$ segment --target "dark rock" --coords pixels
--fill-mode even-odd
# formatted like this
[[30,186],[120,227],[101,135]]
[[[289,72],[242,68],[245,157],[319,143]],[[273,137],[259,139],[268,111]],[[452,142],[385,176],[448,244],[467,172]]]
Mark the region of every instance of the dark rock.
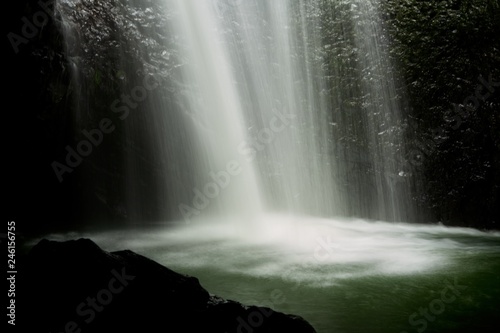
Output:
[[81,239],[73,241],[61,242],[43,240],[33,247],[27,257],[25,267],[19,276],[20,282],[19,290],[23,291],[18,300],[19,310],[17,318],[21,331],[40,332],[142,332],[154,331],[161,332],[236,332],[240,333],[263,332],[315,332],[311,325],[300,317],[276,312],[269,308],[253,306],[245,306],[237,302],[211,295],[201,286],[196,278],[177,273],[147,258],[128,250],[115,252],[105,252],[89,239]]

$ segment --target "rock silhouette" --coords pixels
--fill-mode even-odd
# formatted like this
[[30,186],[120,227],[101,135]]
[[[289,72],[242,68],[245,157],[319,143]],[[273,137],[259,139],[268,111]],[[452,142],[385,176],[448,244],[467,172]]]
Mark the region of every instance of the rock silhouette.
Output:
[[19,310],[18,323],[24,331],[77,333],[82,332],[146,332],[150,330],[160,332],[233,332],[237,333],[266,332],[291,332],[304,333],[315,332],[311,325],[298,316],[284,314],[265,307],[248,306],[212,295],[201,286],[197,278],[177,273],[152,260],[128,250],[113,252],[106,252],[89,239],[81,239],[63,242],[51,241],[44,239],[32,248],[26,259],[25,266],[20,275],[23,294],[19,299],[19,304],[23,304]]

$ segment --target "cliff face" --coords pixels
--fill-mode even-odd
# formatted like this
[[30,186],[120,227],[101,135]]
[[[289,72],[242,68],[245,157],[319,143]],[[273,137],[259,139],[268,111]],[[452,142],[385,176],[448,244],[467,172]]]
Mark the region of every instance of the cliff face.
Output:
[[[45,9],[38,5],[38,0],[18,1],[8,11],[8,36],[6,53],[8,65],[6,69],[9,82],[7,94],[12,102],[10,112],[6,113],[7,119],[4,123],[4,131],[6,135],[8,163],[7,168],[7,187],[10,193],[7,205],[10,211],[11,219],[25,220],[24,231],[44,229],[49,222],[60,220],[69,214],[72,198],[73,179],[60,185],[51,173],[50,163],[59,153],[58,148],[70,138],[69,120],[72,110],[72,95],[69,87],[71,79],[64,50],[62,37],[58,25],[58,18],[54,13],[53,1]],[[47,17],[47,20],[39,22],[38,26],[34,26],[33,19],[36,15]],[[35,212],[40,218],[36,221],[32,220]]]
[[[75,224],[85,221],[122,222],[128,220],[151,220],[168,217],[168,208],[163,203],[168,200],[160,195],[158,187],[171,163],[160,158],[150,140],[155,119],[151,113],[160,105],[169,105],[173,89],[166,80],[177,58],[169,53],[169,37],[165,28],[165,11],[161,1],[74,1],[26,0],[13,5],[8,20],[8,95],[15,109],[7,114],[6,129],[8,141],[10,206],[13,218],[25,221],[23,227],[27,233],[54,228],[66,228],[68,221]],[[148,97],[139,103],[128,101],[126,95],[148,93]],[[182,115],[171,110],[172,125]],[[163,130],[174,130],[166,124]],[[33,221],[33,211],[37,216],[37,221]],[[30,209],[25,208],[29,201]]]
[[210,294],[201,286],[196,278],[177,273],[149,259],[127,250],[110,253],[102,250],[94,243],[86,238],[73,241],[61,242],[43,240],[33,247],[26,260],[26,264],[19,277],[19,289],[23,294],[18,299],[19,308],[17,316],[17,324],[21,326],[23,331],[52,332],[145,332],[149,331],[202,332],[316,332],[302,317],[280,313],[268,308],[253,306],[246,306],[234,301],[226,300]]
[[[190,166],[193,157],[186,153],[192,146],[179,124],[184,117],[176,100],[182,88],[175,84],[176,68],[182,65],[182,57],[170,46],[179,42],[167,32],[168,8],[164,8],[164,1],[22,0],[5,4],[6,79],[4,133],[9,219],[17,219],[26,233],[81,226],[90,221],[103,224],[174,219],[173,212],[177,210],[165,203],[190,201],[192,197],[178,198],[167,188],[194,188],[192,179],[172,179],[179,165]],[[479,5],[457,0],[445,2],[398,1],[384,0],[383,5],[388,32],[393,40],[391,55],[400,64],[411,99],[408,122],[410,146],[418,171],[413,175],[415,184],[415,202],[424,210],[430,210],[445,224],[498,229],[498,203],[500,196],[500,136],[498,110],[500,104],[499,83],[499,7],[496,1],[481,0]],[[343,22],[341,9],[350,5],[326,1],[321,8],[324,45],[334,44],[336,26]],[[164,78],[157,90],[133,108],[121,97],[143,87],[147,75]],[[175,133],[179,140],[167,157],[160,157],[162,133]],[[340,58],[337,52],[326,52],[328,63],[335,65],[340,59],[352,63],[354,59],[347,48]],[[160,104],[168,115],[168,121],[156,124],[152,113]],[[105,118],[111,121],[101,139],[94,130],[102,129]],[[79,147],[83,154],[91,148],[91,155],[75,157]],[[475,99],[476,90],[488,97]],[[329,78],[337,77],[332,67],[329,71]],[[149,128],[160,128],[157,134],[150,133]],[[91,145],[79,145],[87,140]],[[346,189],[353,185],[346,181]]]

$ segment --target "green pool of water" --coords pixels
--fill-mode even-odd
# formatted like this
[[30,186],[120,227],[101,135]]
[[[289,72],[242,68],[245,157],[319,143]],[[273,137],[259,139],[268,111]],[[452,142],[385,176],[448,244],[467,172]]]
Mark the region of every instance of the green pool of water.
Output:
[[127,248],[149,257],[178,272],[198,277],[202,285],[211,293],[247,304],[264,305],[283,312],[297,314],[309,321],[319,333],[336,332],[350,333],[477,332],[498,332],[500,311],[500,234],[486,233],[471,229],[348,220],[295,219],[274,216],[266,219],[266,223],[249,227],[210,223],[177,227],[156,226],[152,228],[80,234],[48,235],[53,239],[88,237],[109,251]]

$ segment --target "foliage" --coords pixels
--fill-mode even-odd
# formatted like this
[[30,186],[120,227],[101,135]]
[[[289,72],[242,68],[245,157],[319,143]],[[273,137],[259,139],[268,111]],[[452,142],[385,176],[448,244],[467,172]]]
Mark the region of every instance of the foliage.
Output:
[[[412,131],[408,133],[414,152],[418,152],[419,168],[423,177],[419,200],[432,208],[438,219],[446,223],[498,228],[500,176],[500,125],[498,111],[500,107],[500,86],[490,87],[490,95],[482,99],[476,97],[476,91],[482,84],[482,80],[500,82],[500,6],[498,0],[452,0],[436,2],[409,0],[384,0],[383,4],[387,25],[392,41],[391,55],[399,64],[405,80],[412,107],[410,115]],[[481,88],[481,94],[488,93],[487,88]]]
[[[334,140],[343,149],[337,149],[338,158],[362,179],[346,180],[373,196],[373,176],[379,171],[370,162],[373,140],[367,135],[365,113],[373,109],[373,105],[384,103],[379,99],[368,98],[361,82],[372,79],[369,74],[377,73],[377,68],[362,62],[366,50],[356,43],[360,30],[355,28],[369,20],[380,22],[381,31],[364,31],[369,34],[378,34],[381,42],[390,56],[390,62],[397,71],[385,73],[394,79],[397,93],[395,99],[404,116],[385,133],[402,132],[407,149],[402,145],[385,151],[385,158],[404,166],[413,188],[414,202],[422,212],[430,211],[436,220],[449,224],[491,228],[498,228],[500,192],[500,92],[500,19],[500,3],[496,0],[456,0],[434,1],[406,0],[317,0],[311,5],[320,9],[316,17],[320,23],[321,46],[315,49],[319,65],[326,73],[334,123],[342,124],[334,133]],[[384,146],[398,144],[383,137],[378,142]],[[371,17],[364,16],[361,9],[371,6]],[[355,202],[360,196],[350,192],[349,197]],[[478,88],[480,93],[484,98],[475,97]],[[484,82],[495,85],[486,89]],[[405,154],[403,160],[398,155],[401,151]],[[348,178],[347,171],[340,178]],[[392,169],[390,176],[397,177]]]

